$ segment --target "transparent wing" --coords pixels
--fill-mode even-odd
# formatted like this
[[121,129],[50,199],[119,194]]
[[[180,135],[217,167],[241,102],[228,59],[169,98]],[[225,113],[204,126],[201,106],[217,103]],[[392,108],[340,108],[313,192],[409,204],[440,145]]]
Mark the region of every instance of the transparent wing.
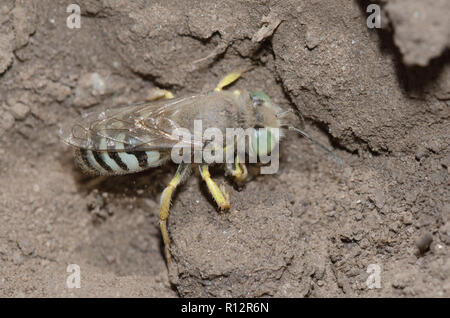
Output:
[[197,96],[191,96],[186,98],[181,98],[138,104],[103,110],[87,114],[79,121],[72,125],[68,126],[67,130],[61,132],[62,139],[67,143],[76,147],[92,150],[103,151],[114,149],[118,151],[144,151],[158,149],[171,150],[175,145],[182,146],[194,145],[203,146],[201,139],[196,141],[193,137],[189,140],[180,145],[180,137],[174,134],[175,129],[182,128],[173,119],[183,108],[195,102]]

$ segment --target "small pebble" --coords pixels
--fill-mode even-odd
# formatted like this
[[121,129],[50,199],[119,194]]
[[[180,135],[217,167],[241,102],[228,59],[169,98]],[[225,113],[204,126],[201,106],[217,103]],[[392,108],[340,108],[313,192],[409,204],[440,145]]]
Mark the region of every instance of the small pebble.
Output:
[[12,128],[15,122],[15,119],[12,114],[5,110],[3,110],[0,106],[0,136],[4,134],[7,131]]
[[30,108],[26,105],[22,103],[18,102],[17,102],[12,105],[11,106],[9,109],[10,112],[16,120],[24,120],[30,112]]
[[17,243],[20,249],[23,253],[25,255],[30,255],[34,252],[34,248],[32,244],[27,240],[18,240]]
[[427,232],[426,233],[422,235],[419,239],[417,239],[415,243],[419,251],[419,253],[423,255],[424,254],[430,249],[430,246],[433,240],[433,237],[431,233]]

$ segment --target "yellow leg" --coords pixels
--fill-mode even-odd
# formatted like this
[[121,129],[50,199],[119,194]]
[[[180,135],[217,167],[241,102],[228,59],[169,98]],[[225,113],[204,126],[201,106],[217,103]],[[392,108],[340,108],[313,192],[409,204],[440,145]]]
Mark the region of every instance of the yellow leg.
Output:
[[210,192],[218,206],[221,211],[229,210],[230,206],[230,193],[226,190],[224,185],[218,186],[212,179],[209,172],[208,165],[199,165],[200,174],[207,185]]
[[164,98],[166,99],[170,99],[174,98],[174,94],[171,92],[167,90],[163,90],[164,92]]
[[160,221],[160,227],[164,245],[166,259],[168,263],[172,260],[171,259],[169,248],[170,244],[170,239],[167,228],[167,220],[169,216],[169,213],[172,195],[177,186],[181,183],[187,174],[189,170],[189,165],[184,164],[180,164],[174,177],[170,182],[163,192],[161,196],[160,207],[160,216],[159,214]]
[[146,99],[148,100],[146,101],[153,101],[161,99],[161,98],[170,99],[174,98],[174,94],[171,92],[167,90],[158,88],[155,88],[150,91]]
[[227,164],[226,168],[229,172],[234,178],[237,183],[243,183],[246,179],[248,175],[248,172],[245,164],[239,162],[239,158],[237,155],[235,158],[235,165],[234,169],[232,164]]
[[245,71],[236,71],[226,75],[219,83],[214,90],[216,91],[220,91],[225,87],[231,84],[240,78],[242,74]]

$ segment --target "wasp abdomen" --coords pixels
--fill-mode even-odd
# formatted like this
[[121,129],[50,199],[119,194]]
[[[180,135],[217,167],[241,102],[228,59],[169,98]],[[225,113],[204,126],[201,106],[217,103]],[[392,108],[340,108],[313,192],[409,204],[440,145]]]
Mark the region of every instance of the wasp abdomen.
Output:
[[105,175],[118,175],[138,172],[149,168],[159,166],[164,160],[158,151],[132,151],[128,152],[122,151],[100,151],[77,148],[75,151],[76,160],[79,166],[85,171],[92,174]]

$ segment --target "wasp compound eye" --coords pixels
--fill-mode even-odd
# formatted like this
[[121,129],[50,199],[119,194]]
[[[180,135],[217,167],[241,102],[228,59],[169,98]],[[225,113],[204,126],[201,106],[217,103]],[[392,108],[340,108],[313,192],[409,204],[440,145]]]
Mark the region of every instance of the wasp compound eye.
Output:
[[250,92],[249,95],[253,103],[253,106],[256,106],[264,104],[264,103],[269,104],[271,103],[270,97],[266,94],[264,92],[258,91],[255,90],[255,91]]
[[261,156],[266,156],[272,151],[275,144],[275,140],[273,140],[273,137],[271,132],[270,129],[266,128],[258,128],[253,130],[253,134],[252,138],[251,143],[252,148],[255,153]]

